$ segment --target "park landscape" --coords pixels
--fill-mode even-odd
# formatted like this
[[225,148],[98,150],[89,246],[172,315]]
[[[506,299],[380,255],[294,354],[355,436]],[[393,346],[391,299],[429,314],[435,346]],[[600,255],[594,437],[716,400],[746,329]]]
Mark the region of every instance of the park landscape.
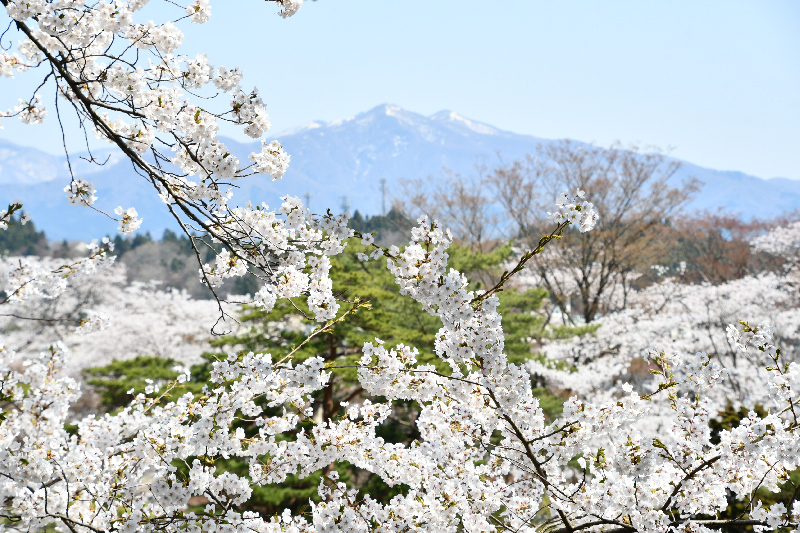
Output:
[[[700,167],[654,147],[544,139],[512,134],[448,111],[426,117],[387,103],[345,121],[314,123],[273,136],[264,96],[243,82],[242,70],[211,65],[214,49],[184,51],[182,27],[211,24],[209,0],[178,4],[152,1],[2,0],[16,49],[0,49],[0,73],[11,83],[31,75],[42,83],[0,119],[87,135],[84,150],[57,156],[2,141],[0,233],[0,531],[351,532],[617,532],[796,531],[800,526],[800,365],[800,218],[792,179],[768,180]],[[253,3],[258,15],[294,19],[317,6],[298,0]],[[230,127],[254,141],[245,144],[220,133]]]

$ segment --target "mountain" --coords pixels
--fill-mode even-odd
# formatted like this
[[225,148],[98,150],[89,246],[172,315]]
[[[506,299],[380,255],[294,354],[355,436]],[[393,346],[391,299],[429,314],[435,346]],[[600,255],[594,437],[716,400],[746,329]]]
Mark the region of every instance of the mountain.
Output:
[[[319,213],[330,207],[334,212],[341,211],[344,195],[351,209],[372,215],[381,212],[380,179],[385,178],[390,193],[399,191],[398,178],[436,178],[445,167],[460,175],[471,175],[481,164],[490,168],[500,160],[510,161],[535,151],[539,145],[554,141],[504,131],[463,117],[452,111],[443,111],[427,117],[390,105],[382,105],[351,118],[328,123],[314,122],[276,135],[291,157],[290,167],[283,180],[275,182],[264,176],[254,176],[236,181],[235,204],[242,204],[248,200],[275,206],[280,203],[279,197],[288,194],[302,197],[309,192],[312,211]],[[46,154],[34,148],[21,147],[0,138],[0,187],[4,191],[1,200],[21,199],[37,224],[50,238],[91,239],[116,232],[116,224],[97,212],[69,205],[62,190],[69,182],[65,158]],[[692,175],[706,184],[688,209],[715,209],[719,207],[746,217],[764,218],[800,208],[800,182],[781,178],[763,179],[737,172],[712,170],[685,161],[674,179],[676,183]],[[174,228],[174,222],[147,184],[117,152],[109,149],[97,158],[109,160],[102,168],[73,157],[74,173],[94,182],[98,195],[97,207],[110,212],[117,206],[135,206],[144,221],[141,229],[159,236],[165,227]],[[258,142],[245,143],[225,138],[229,150],[246,163],[249,152],[261,150]]]

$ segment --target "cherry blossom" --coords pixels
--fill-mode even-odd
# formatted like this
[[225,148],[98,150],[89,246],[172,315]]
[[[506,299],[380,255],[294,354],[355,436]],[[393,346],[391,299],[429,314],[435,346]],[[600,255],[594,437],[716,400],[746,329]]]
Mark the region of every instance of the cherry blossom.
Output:
[[[0,309],[0,328],[5,346],[24,358],[34,357],[58,338],[72,353],[64,362],[65,373],[76,377],[81,369],[110,363],[114,359],[124,360],[143,355],[168,357],[189,364],[201,362],[201,354],[208,349],[209,328],[218,318],[218,307],[214,301],[192,299],[186,294],[154,283],[128,282],[125,265],[115,262],[82,277],[68,276],[64,285],[42,287],[46,282],[53,283],[51,278],[39,279],[33,285],[40,290],[35,294],[19,292]],[[9,257],[0,259],[0,290],[10,293],[6,275],[15,273],[21,262],[33,271],[48,273],[62,265],[62,261],[47,258]],[[236,322],[224,324],[229,331],[238,331]],[[225,305],[232,313],[238,306],[234,302]],[[242,297],[228,297],[232,301],[243,301]]]
[[118,215],[122,217],[119,222],[118,232],[127,235],[133,233],[141,224],[143,220],[138,218],[138,214],[134,207],[125,210],[120,206],[113,211]]
[[[794,415],[798,383],[796,366],[781,367],[774,327],[768,323],[727,328],[737,350],[769,357],[768,390],[780,408],[762,419],[753,412],[738,427],[720,432],[718,445],[711,442],[709,423],[714,404],[702,394],[724,385],[727,372],[708,355],[652,350],[647,354],[655,370],[652,391],[643,395],[628,386],[614,396],[596,403],[573,397],[565,402],[562,417],[548,422],[533,393],[529,371],[508,362],[503,351],[503,333],[494,290],[471,292],[463,275],[447,266],[450,234],[435,221],[422,216],[408,246],[384,251],[401,290],[442,320],[435,352],[452,370],[442,374],[431,364],[420,364],[413,346],[386,347],[380,339],[364,344],[357,377],[368,396],[345,407],[344,416],[315,423],[311,432],[300,431],[293,440],[274,437],[296,430],[299,421],[309,416],[312,393],[324,387],[337,367],[315,356],[299,364],[267,354],[233,353],[213,364],[211,379],[216,387],[200,399],[188,393],[162,405],[153,402],[186,380],[185,369],[176,382],[151,385],[119,414],[77,420],[78,438],[64,431],[69,404],[79,396],[78,384],[63,373],[70,352],[59,343],[19,367],[9,365],[14,355],[4,348],[1,370],[4,398],[24,407],[5,412],[0,428],[4,499],[17,527],[29,528],[57,522],[78,530],[217,530],[224,525],[234,531],[293,528],[297,531],[369,531],[378,523],[385,529],[495,531],[508,528],[535,530],[549,521],[560,531],[598,530],[613,527],[636,531],[696,530],[727,524],[702,518],[727,508],[729,492],[744,498],[760,486],[774,491],[787,472],[800,466],[800,447]],[[331,476],[323,477],[309,517],[283,514],[280,519],[235,511],[258,485],[281,484],[291,472],[304,476],[336,461],[345,461],[408,489],[388,502],[378,502]],[[375,430],[387,422],[394,401],[412,401],[418,405],[420,441],[407,445],[386,443]],[[326,255],[289,255],[280,268],[278,293],[260,298],[286,297],[302,290],[298,267],[309,264],[315,281],[323,279],[331,265]],[[796,512],[780,502],[768,508],[756,504],[744,522],[766,528],[797,526]],[[216,470],[213,459],[234,456],[251,461],[248,478]],[[229,426],[237,416],[259,421],[260,432],[249,440]],[[651,410],[660,412],[665,430],[656,437],[646,435],[646,417]],[[213,502],[201,512],[185,512],[188,499],[201,494]],[[263,397],[272,406],[283,406],[283,416],[267,417],[253,400]],[[282,211],[288,215],[302,208],[296,199],[287,197]],[[178,474],[169,464],[186,461],[188,474]],[[687,387],[702,393],[690,397],[679,392]],[[269,466],[257,458],[271,456]]]
[[[215,260],[199,265],[200,278],[214,291],[225,278],[254,274],[263,282],[254,301],[268,309],[280,298],[305,298],[319,325],[311,336],[344,318],[332,293],[329,257],[342,253],[351,237],[371,243],[370,258],[383,254],[402,295],[417,302],[441,323],[434,346],[440,366],[420,361],[414,346],[387,346],[379,339],[363,344],[355,372],[364,394],[331,420],[312,420],[314,393],[326,387],[336,372],[353,372],[318,356],[299,361],[266,353],[230,353],[213,363],[208,385],[199,396],[178,390],[188,374],[168,383],[151,383],[119,413],[70,419],[70,407],[80,396],[80,384],[68,374],[72,348],[53,338],[34,358],[0,340],[0,506],[6,530],[31,531],[50,526],[69,531],[383,532],[608,531],[630,532],[710,531],[724,526],[799,527],[797,502],[780,502],[766,508],[750,499],[761,488],[774,492],[800,464],[797,412],[798,369],[791,358],[791,300],[775,275],[739,281],[762,289],[761,300],[744,299],[678,333],[669,349],[639,349],[634,333],[652,333],[648,347],[666,337],[653,317],[669,306],[674,286],[666,282],[641,291],[641,305],[608,318],[597,344],[619,341],[613,356],[621,369],[635,351],[646,355],[654,377],[644,386],[601,387],[567,398],[557,419],[547,419],[535,394],[534,379],[549,369],[508,363],[497,294],[537,256],[554,245],[570,224],[590,232],[599,216],[581,190],[562,196],[553,215],[554,229],[518,258],[492,287],[473,291],[466,276],[448,264],[452,233],[433,218],[420,216],[407,247],[382,248],[348,227],[348,215],[312,215],[298,198],[285,195],[279,208],[232,204],[229,182],[252,171],[282,177],[289,158],[269,143],[243,168],[217,135],[222,120],[260,137],[269,125],[258,92],[242,90],[240,71],[211,67],[208,57],[177,55],[184,35],[175,22],[146,20],[146,0],[88,3],[78,1],[2,0],[14,28],[37,48],[58,92],[99,136],[116,145],[151,185],[195,245],[218,244]],[[5,267],[3,309],[40,302],[61,302],[84,280],[114,273],[110,242],[91,243],[88,258],[52,262],[17,257]],[[290,475],[304,477],[323,470],[318,495],[305,515],[264,516],[238,509],[259,486],[284,483]],[[754,411],[712,441],[709,421],[733,382],[751,399],[770,401],[771,409],[763,418]],[[343,481],[325,468],[336,462],[355,466],[402,490],[388,501],[379,501]],[[416,406],[418,439],[409,444],[387,442],[377,434],[398,401]],[[133,314],[117,300],[106,307],[97,302],[80,309],[84,338],[108,334],[119,315]],[[698,315],[710,310],[738,287],[693,289]],[[575,367],[598,371],[593,344],[573,344]],[[210,5],[200,0],[177,10],[190,24],[208,21]],[[19,118],[32,123],[44,119],[44,109],[35,97],[22,103]],[[749,503],[749,512],[736,519],[713,519],[728,508],[730,498]],[[250,463],[246,477],[221,470],[219,462],[234,457]],[[683,350],[702,333],[713,348],[721,335],[729,350]],[[229,97],[194,101],[184,96],[211,84]],[[88,206],[95,189],[90,185],[67,189],[76,202]],[[150,310],[158,299],[182,301],[184,296],[166,292],[137,299]],[[292,16],[302,4],[299,0],[279,0],[282,17]],[[259,429],[251,438],[232,425],[246,419]],[[210,500],[203,509],[189,510],[189,500],[198,495]],[[214,315],[229,316],[218,295]],[[662,432],[652,433],[652,417],[658,417]],[[732,307],[739,316],[718,324]],[[135,221],[135,210],[117,213]],[[281,414],[266,414],[264,404]]]
[[[6,210],[0,210],[0,230],[6,230],[11,222],[11,218],[17,211],[21,210],[23,206],[21,202],[15,199],[8,206]],[[23,223],[27,222],[28,216]]]
[[64,190],[67,194],[67,198],[70,203],[74,205],[80,205],[91,206],[98,198],[94,196],[95,190],[93,183],[79,178],[72,181]]
[[[147,20],[149,2],[27,2],[4,0],[11,27],[21,37],[19,54],[4,51],[0,63],[4,76],[24,71],[29,76],[43,69],[42,91],[50,89],[69,101],[81,124],[93,130],[95,135],[116,145],[153,187],[197,248],[205,238],[225,244],[226,253],[237,261],[236,269],[204,269],[204,282],[214,287],[217,276],[239,276],[255,271],[266,287],[277,288],[280,264],[287,254],[315,249],[329,254],[344,249],[334,227],[317,230],[326,222],[288,211],[289,222],[265,227],[265,219],[272,217],[263,206],[230,208],[229,181],[257,172],[279,180],[288,168],[290,157],[276,141],[264,140],[262,152],[250,154],[250,165],[243,165],[217,136],[221,122],[231,123],[253,138],[261,138],[271,128],[265,104],[257,90],[241,88],[242,73],[236,68],[214,67],[210,56],[201,52],[190,56],[180,53],[184,38],[181,23],[202,24],[210,20],[211,6],[208,0],[195,0],[176,14],[175,20]],[[44,120],[46,111],[41,93],[21,99],[14,112],[22,121],[33,124]],[[96,198],[93,184],[75,175],[65,190],[70,203],[93,207]],[[130,234],[141,225],[135,206],[116,210],[120,233]],[[295,14],[303,2],[279,0],[282,18]],[[307,272],[300,273],[307,278],[299,286],[308,286]],[[347,224],[345,219],[337,219],[333,224]]]
[[585,200],[585,192],[578,188],[575,194],[571,196],[569,192],[563,192],[559,198],[556,204],[559,210],[555,212],[548,212],[548,217],[557,223],[566,220],[579,225],[580,232],[584,233],[589,231],[595,227],[600,215],[596,212],[592,203]]

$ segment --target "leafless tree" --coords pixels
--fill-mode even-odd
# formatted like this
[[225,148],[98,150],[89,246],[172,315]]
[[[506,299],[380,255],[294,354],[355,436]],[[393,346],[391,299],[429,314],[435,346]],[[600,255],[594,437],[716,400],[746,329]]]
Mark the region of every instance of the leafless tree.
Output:
[[666,220],[682,208],[698,188],[700,181],[690,178],[677,187],[669,183],[681,165],[658,151],[643,152],[636,147],[617,147],[603,148],[564,140],[541,146],[539,152],[520,161],[497,168],[489,178],[497,201],[514,221],[516,237],[529,246],[552,223],[540,215],[550,209],[558,194],[565,190],[583,189],[602,215],[597,230],[583,234],[573,230],[564,232],[563,244],[550,250],[535,265],[542,284],[548,289],[566,317],[571,302],[575,301],[584,320],[588,323],[598,315],[623,306],[630,277],[639,269],[655,264],[669,245],[663,238]]
[[720,211],[715,213],[709,212],[702,212],[686,217],[682,217],[674,226],[680,247],[681,255],[687,266],[685,277],[687,281],[692,283],[707,282],[718,284],[768,270],[780,270],[780,259],[773,256],[753,251],[749,243],[759,235],[775,226],[779,221],[752,220],[747,222],[734,215]]
[[439,220],[452,231],[457,242],[476,251],[488,251],[497,244],[497,214],[487,176],[479,170],[474,176],[466,178],[445,168],[444,179],[436,181],[433,186],[427,186],[425,180],[401,180],[403,196],[395,201],[395,207],[413,218],[421,214],[426,214]]

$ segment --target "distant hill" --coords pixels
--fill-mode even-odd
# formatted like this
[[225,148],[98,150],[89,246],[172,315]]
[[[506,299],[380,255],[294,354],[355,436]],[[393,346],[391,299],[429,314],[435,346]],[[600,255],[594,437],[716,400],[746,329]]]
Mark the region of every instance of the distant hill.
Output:
[[[390,105],[382,105],[354,117],[329,123],[315,122],[282,133],[276,136],[291,156],[291,166],[283,180],[274,182],[261,175],[240,180],[234,197],[238,205],[250,200],[276,206],[280,196],[287,194],[299,196],[310,193],[312,211],[323,212],[327,207],[337,212],[341,210],[342,196],[347,196],[351,209],[367,214],[378,214],[382,208],[379,179],[386,178],[390,193],[397,190],[396,179],[438,177],[444,166],[462,175],[470,175],[478,165],[492,166],[500,160],[510,161],[535,151],[540,144],[554,141],[504,131],[463,117],[452,111],[443,111],[427,117]],[[65,159],[0,139],[0,203],[16,198],[21,199],[39,227],[51,238],[91,239],[114,233],[117,225],[100,214],[68,204],[62,190],[69,180]],[[714,209],[720,207],[748,218],[763,218],[800,208],[800,181],[781,178],[762,179],[739,172],[713,170],[685,162],[674,179],[678,182],[690,175],[706,184],[688,209]],[[103,167],[92,166],[74,157],[76,174],[94,182],[98,192],[98,208],[111,211],[120,204],[124,207],[135,206],[144,221],[141,229],[159,236],[165,227],[176,229],[163,205],[119,153],[108,150],[109,162]],[[229,148],[244,163],[249,152],[261,150],[258,142],[245,143],[224,139]]]

